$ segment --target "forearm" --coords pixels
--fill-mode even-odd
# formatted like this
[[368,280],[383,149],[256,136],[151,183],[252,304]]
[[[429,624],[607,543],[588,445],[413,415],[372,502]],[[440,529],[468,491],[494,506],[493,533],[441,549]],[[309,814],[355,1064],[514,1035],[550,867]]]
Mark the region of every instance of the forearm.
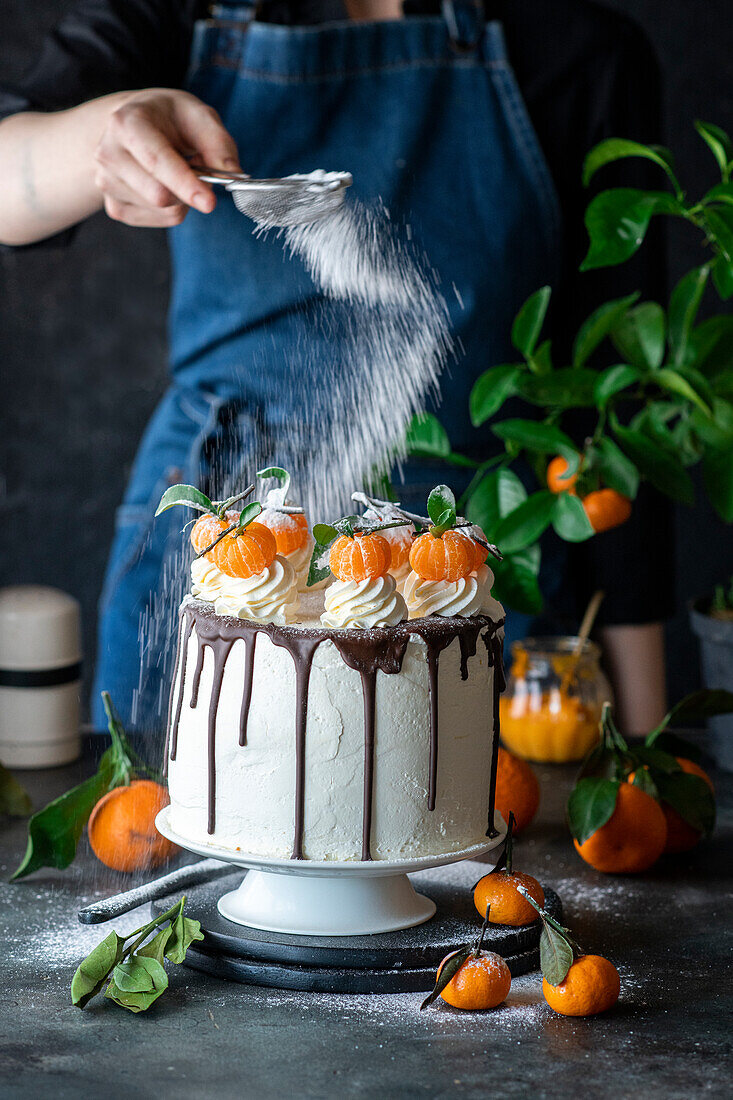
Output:
[[645,734],[660,722],[666,711],[666,685],[663,624],[659,623],[609,626],[601,631],[606,665],[615,693],[617,723],[623,732],[631,734]]
[[48,114],[28,112],[13,116],[0,123],[0,186],[2,193],[0,208],[0,243],[11,245],[29,244],[54,234],[81,221],[102,208],[103,195],[95,183],[95,151],[110,115],[131,93],[121,92],[90,101],[72,109]]

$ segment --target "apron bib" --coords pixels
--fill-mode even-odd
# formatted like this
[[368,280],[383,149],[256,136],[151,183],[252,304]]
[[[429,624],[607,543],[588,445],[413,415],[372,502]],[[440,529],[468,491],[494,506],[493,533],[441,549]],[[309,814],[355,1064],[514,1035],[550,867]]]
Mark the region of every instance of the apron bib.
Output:
[[[396,225],[409,224],[413,238],[438,273],[461,356],[444,371],[437,406],[456,450],[484,458],[495,443],[487,428],[472,429],[467,400],[475,379],[489,366],[515,359],[509,338],[512,320],[523,300],[539,286],[556,281],[561,245],[559,209],[553,184],[507,58],[501,24],[480,19],[478,4],[446,2],[445,17],[412,17],[385,23],[339,23],[302,27],[256,22],[250,5],[220,5],[220,16],[196,24],[187,88],[216,109],[238,145],[244,166],[253,176],[272,177],[324,168],[351,171],[353,196],[368,204],[382,200]],[[318,386],[319,344],[334,338],[315,322],[323,313],[323,299],[299,259],[288,256],[275,234],[258,238],[227,196],[221,195],[213,215],[190,211],[184,223],[169,233],[174,268],[169,330],[173,383],[144,434],[118,523],[101,604],[97,686],[109,690],[124,718],[137,697],[133,725],[161,722],[167,678],[164,674],[171,620],[180,593],[161,577],[168,539],[180,543],[181,516],[173,510],[151,523],[160,494],[168,482],[216,477],[212,456],[234,421],[240,438],[275,438],[302,416],[296,383],[303,380],[298,350],[308,343],[309,385]],[[404,502],[422,506],[429,488],[455,473],[437,465],[409,463]],[[139,665],[139,621],[146,608],[153,628],[145,642],[161,651]],[[103,727],[96,692],[94,718]]]

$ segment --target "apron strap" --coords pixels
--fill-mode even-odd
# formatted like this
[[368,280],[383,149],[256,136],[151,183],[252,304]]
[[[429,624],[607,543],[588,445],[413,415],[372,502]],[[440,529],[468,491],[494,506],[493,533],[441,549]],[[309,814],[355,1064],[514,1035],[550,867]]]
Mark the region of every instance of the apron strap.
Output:
[[441,9],[450,36],[452,48],[458,53],[466,53],[473,52],[478,45],[484,30],[486,19],[485,6],[483,0],[441,0]]

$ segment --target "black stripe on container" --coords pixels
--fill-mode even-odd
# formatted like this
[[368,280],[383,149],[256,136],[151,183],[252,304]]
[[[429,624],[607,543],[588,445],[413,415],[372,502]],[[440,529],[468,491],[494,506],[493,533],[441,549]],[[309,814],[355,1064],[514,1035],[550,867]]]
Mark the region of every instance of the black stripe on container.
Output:
[[0,687],[35,688],[57,686],[77,681],[81,678],[82,664],[78,661],[77,663],[59,668],[36,670],[26,670],[0,669]]

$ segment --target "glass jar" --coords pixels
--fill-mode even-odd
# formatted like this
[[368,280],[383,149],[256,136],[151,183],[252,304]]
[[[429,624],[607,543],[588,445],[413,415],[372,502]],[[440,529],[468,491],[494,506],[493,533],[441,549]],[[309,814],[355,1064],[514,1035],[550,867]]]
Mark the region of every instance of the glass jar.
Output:
[[524,639],[511,645],[512,663],[507,680],[507,688],[500,702],[501,736],[506,748],[518,756],[537,762],[563,763],[581,760],[599,740],[599,724],[603,702],[612,700],[610,685],[599,665],[600,649],[594,642],[586,641],[579,657],[573,656],[577,638],[570,636]]

